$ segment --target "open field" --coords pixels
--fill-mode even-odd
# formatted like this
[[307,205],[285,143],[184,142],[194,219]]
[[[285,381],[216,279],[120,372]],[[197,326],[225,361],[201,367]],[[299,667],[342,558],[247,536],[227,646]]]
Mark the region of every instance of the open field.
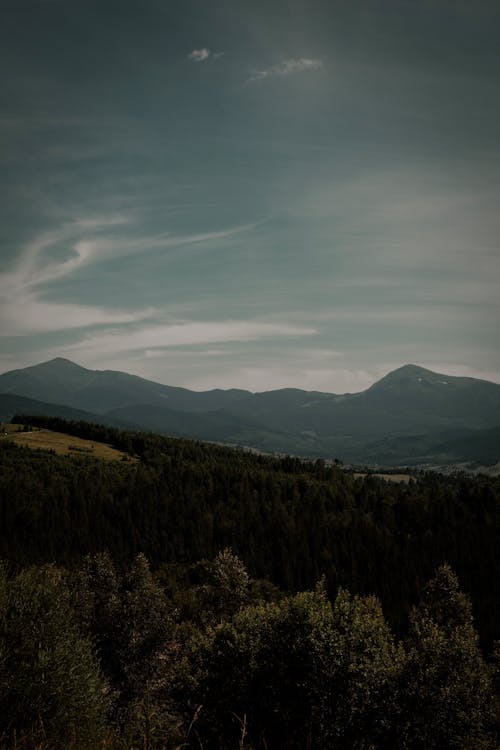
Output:
[[62,433],[34,427],[31,431],[25,432],[22,425],[12,424],[1,424],[0,429],[0,435],[3,440],[7,438],[17,444],[34,449],[52,450],[58,455],[82,455],[108,461],[129,459],[133,460],[126,454],[106,444],[83,439]]

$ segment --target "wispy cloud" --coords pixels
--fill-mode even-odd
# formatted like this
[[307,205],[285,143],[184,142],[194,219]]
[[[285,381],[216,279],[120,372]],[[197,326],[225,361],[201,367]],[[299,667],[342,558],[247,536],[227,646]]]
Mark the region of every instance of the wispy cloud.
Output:
[[260,81],[269,77],[278,76],[286,76],[307,71],[312,71],[317,70],[323,67],[323,60],[316,58],[305,58],[290,58],[272,66],[265,68],[255,69],[247,82],[255,82]]
[[[25,268],[22,276],[29,286],[40,286],[71,275],[81,267],[140,253],[164,250],[169,248],[173,249],[178,247],[220,241],[250,229],[255,225],[244,225],[219,231],[203,232],[181,235],[176,235],[165,232],[153,235],[129,236],[91,234],[87,237],[69,239],[66,230],[43,237],[34,244],[36,251],[32,256],[31,249],[28,254],[31,262]],[[48,249],[67,237],[69,257],[64,260],[43,261],[40,251]],[[80,224],[74,223],[72,227],[77,228]]]
[[51,300],[44,292],[47,286],[73,275],[85,267],[135,254],[204,243],[215,243],[251,228],[247,225],[211,232],[204,232],[182,235],[163,233],[152,235],[130,237],[128,232],[116,232],[121,225],[130,225],[129,220],[124,216],[85,217],[64,224],[53,231],[42,233],[24,248],[13,268],[0,275],[0,316],[2,320],[2,336],[26,335],[32,333],[68,330],[107,325],[131,324],[148,319],[158,319],[159,312],[151,308],[135,310],[67,303]]
[[[77,238],[86,233],[99,233],[129,223],[124,216],[101,216],[81,219],[66,223],[52,231],[42,233],[26,246],[20,254],[18,261],[12,269],[0,275],[0,316],[2,320],[2,336],[24,336],[29,334],[68,330],[99,325],[114,325],[137,322],[149,317],[153,311],[149,310],[135,311],[52,301],[44,296],[40,290],[43,285],[57,281],[70,275],[90,260],[90,253],[81,248]],[[62,259],[51,258],[51,251],[62,246],[67,251]]]
[[[115,232],[111,234],[106,232],[112,227],[130,223],[126,217],[105,217],[81,219],[62,225],[59,229],[41,234],[24,249],[13,271],[0,275],[0,289],[19,291],[49,283],[71,275],[80,268],[87,265],[144,252],[219,241],[252,229],[256,225],[252,224],[240,225],[217,231],[179,235],[163,232],[152,235],[131,236],[127,233],[120,235]],[[50,257],[50,251],[60,245],[65,245],[67,252],[65,259]]]
[[298,324],[264,321],[255,320],[187,321],[165,322],[137,327],[131,330],[115,329],[88,333],[83,340],[67,347],[67,351],[73,351],[77,355],[93,361],[123,353],[131,354],[138,351],[147,352],[147,356],[161,356],[161,352],[173,347],[189,347],[195,345],[220,344],[228,342],[244,342],[291,337],[311,336],[317,333],[315,328]]
[[[34,286],[53,281],[70,274],[90,259],[90,253],[81,240],[82,235],[88,233],[92,236],[120,225],[129,224],[129,219],[123,216],[99,216],[101,217],[84,218],[65,223],[56,229],[41,233],[21,251],[18,262],[11,272],[0,275],[0,290],[17,294]],[[63,244],[67,249],[69,256],[61,260],[51,260],[47,255],[54,248]]]
[[101,306],[94,306],[47,301],[39,298],[33,294],[27,294],[22,300],[18,299],[15,303],[11,300],[0,306],[3,336],[20,336],[86,328],[107,325],[121,325],[137,323],[153,316],[157,311],[152,308],[135,311],[120,309],[107,309]]

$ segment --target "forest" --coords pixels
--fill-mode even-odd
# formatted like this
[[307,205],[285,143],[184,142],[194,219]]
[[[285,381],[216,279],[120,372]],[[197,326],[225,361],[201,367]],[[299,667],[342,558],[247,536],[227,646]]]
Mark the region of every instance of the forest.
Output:
[[127,453],[123,461],[103,462],[86,455],[64,457],[0,441],[0,559],[0,748],[53,748],[181,748],[388,748],[496,748],[498,740],[499,532],[500,481],[494,478],[416,474],[409,484],[390,483],[371,476],[359,477],[339,464],[260,455],[220,446],[51,418],[25,417],[16,421],[110,444]]

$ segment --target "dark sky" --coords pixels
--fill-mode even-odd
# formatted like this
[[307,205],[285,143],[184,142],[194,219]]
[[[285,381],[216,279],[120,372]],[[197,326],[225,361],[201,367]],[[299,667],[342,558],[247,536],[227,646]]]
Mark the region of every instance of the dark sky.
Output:
[[64,355],[87,367],[122,369],[164,382],[198,388],[238,386],[258,390],[289,386],[341,392],[362,389],[393,367],[412,362],[452,374],[466,374],[500,381],[499,123],[500,9],[499,2],[419,1],[242,2],[38,0],[3,0],[0,28],[0,155],[1,183],[0,260],[1,370]]

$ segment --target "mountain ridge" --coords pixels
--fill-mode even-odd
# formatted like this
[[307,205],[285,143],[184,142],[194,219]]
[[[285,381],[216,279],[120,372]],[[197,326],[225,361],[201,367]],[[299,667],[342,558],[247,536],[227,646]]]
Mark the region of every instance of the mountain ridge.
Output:
[[500,427],[500,385],[484,380],[440,374],[413,364],[404,365],[388,373],[364,391],[342,394],[287,388],[254,393],[240,389],[197,391],[165,385],[123,372],[110,370],[89,370],[61,357],[37,365],[0,374],[0,393],[21,396],[90,413],[93,420],[114,420],[161,433],[246,446],[270,452],[292,453],[307,456],[335,457],[350,462],[408,463],[413,456],[408,447],[413,446],[415,459],[432,461],[433,456],[467,456],[468,450],[475,460],[482,451],[489,460],[500,459],[500,433],[494,429]]

